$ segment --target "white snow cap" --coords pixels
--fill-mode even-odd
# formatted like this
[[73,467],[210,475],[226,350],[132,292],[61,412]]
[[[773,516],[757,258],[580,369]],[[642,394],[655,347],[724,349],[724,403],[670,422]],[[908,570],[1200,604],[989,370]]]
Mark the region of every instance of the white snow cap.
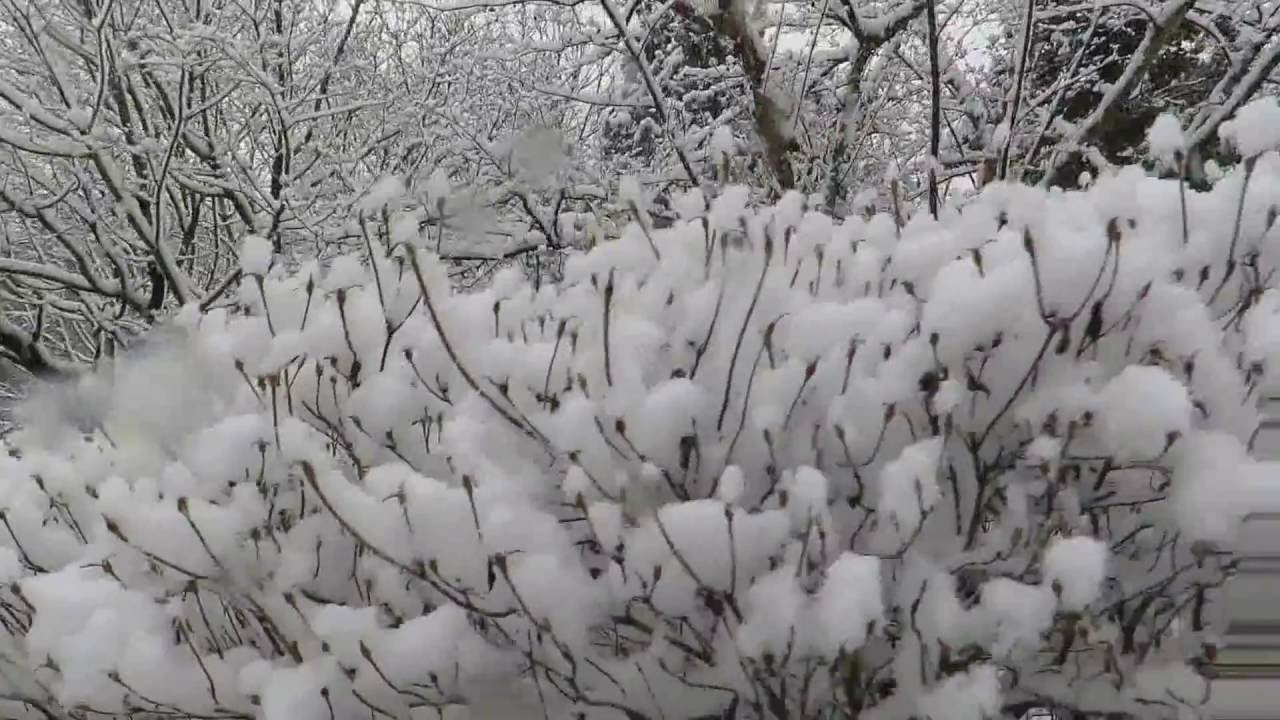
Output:
[[717,492],[719,499],[726,503],[735,503],[741,498],[745,488],[745,477],[739,466],[731,465],[726,467],[721,476]]
[[805,604],[805,597],[795,580],[795,571],[788,567],[783,567],[757,580],[746,594],[745,620],[738,628],[737,641],[742,653],[748,657],[760,657],[766,653],[782,654],[791,640]]
[[1051,626],[1054,617],[1055,599],[1051,589],[1042,585],[1028,585],[1009,578],[996,578],[982,585],[981,596],[981,606],[993,628],[997,639],[991,648],[996,657],[1022,650],[1034,651],[1040,647],[1042,633]]
[[1008,142],[1010,134],[1010,127],[1007,122],[1002,122],[993,130],[990,148],[994,150],[999,150]]
[[1222,123],[1218,134],[1223,138],[1231,141],[1241,155],[1246,158],[1280,147],[1280,102],[1274,97],[1263,97],[1249,103],[1239,110],[1232,120]]
[[885,528],[896,527],[895,533],[900,541],[907,540],[924,520],[923,514],[931,510],[941,495],[936,475],[943,444],[941,438],[930,438],[906,447],[898,458],[884,466],[880,476],[880,494],[879,508],[885,517],[897,521],[893,523],[885,522]]
[[1051,542],[1043,557],[1043,579],[1058,591],[1061,605],[1067,610],[1081,610],[1100,596],[1102,583],[1106,576],[1108,553],[1107,544],[1091,537],[1078,536],[1067,538],[1059,538]]
[[880,559],[844,552],[827,571],[825,582],[814,601],[814,618],[818,632],[813,640],[818,650],[828,657],[833,657],[841,650],[852,651],[866,641],[869,625],[882,619],[884,612],[882,593]]
[[1162,160],[1171,160],[1176,152],[1182,151],[1185,143],[1181,125],[1176,116],[1170,113],[1166,113],[1159,115],[1148,132],[1148,143],[1151,155]]
[[918,701],[920,711],[930,720],[982,720],[999,716],[1001,692],[998,672],[994,665],[985,664],[976,666],[963,673],[952,675]]
[[273,251],[271,243],[265,238],[256,234],[247,234],[243,240],[240,257],[240,262],[242,270],[245,274],[262,276],[268,272],[272,261]]
[[726,125],[722,125],[714,129],[710,143],[710,151],[714,160],[720,162],[733,155],[736,149],[736,141],[730,128]]
[[1110,450],[1124,460],[1149,460],[1156,457],[1165,449],[1170,433],[1185,434],[1189,429],[1193,410],[1188,391],[1184,385],[1162,368],[1154,366],[1129,365],[1113,378],[1102,391],[1102,405],[1100,409],[1101,435]]
[[360,202],[359,207],[366,212],[378,209],[402,196],[405,192],[404,182],[399,178],[394,176],[388,176],[371,185]]
[[448,176],[444,169],[438,167],[431,174],[428,180],[426,191],[430,205],[439,209],[447,202],[451,194],[451,187]]

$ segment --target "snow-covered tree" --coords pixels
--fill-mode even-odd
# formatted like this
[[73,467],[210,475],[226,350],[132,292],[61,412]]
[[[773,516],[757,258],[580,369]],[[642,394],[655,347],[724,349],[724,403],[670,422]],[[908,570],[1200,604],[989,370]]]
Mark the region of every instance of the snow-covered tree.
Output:
[[[1140,157],[1143,132],[1157,114],[1173,111],[1188,125],[1188,170],[1199,179],[1201,162],[1219,154],[1215,136],[1219,124],[1256,96],[1274,94],[1280,77],[1280,16],[1271,0],[1224,3],[1211,0],[1101,0],[1097,2],[950,0],[781,0],[774,2],[673,2],[660,5],[666,15],[608,11],[614,0],[600,0],[611,18],[616,14],[615,32],[598,40],[635,64],[631,56],[647,57],[653,84],[631,83],[627,100],[673,110],[648,116],[644,137],[684,153],[661,153],[650,172],[655,181],[679,182],[712,174],[721,154],[710,140],[720,127],[694,126],[678,109],[732,100],[734,131],[754,185],[777,192],[793,189],[822,196],[825,209],[841,214],[858,207],[857,193],[891,173],[901,181],[901,202],[969,191],[995,178],[1019,178],[1043,184],[1074,185],[1087,167],[1092,175],[1110,164],[1130,164]],[[710,32],[731,52],[715,59],[714,72],[694,72],[700,63],[660,62],[655,53],[662,44],[705,42]],[[880,206],[889,206],[893,193],[882,193]],[[683,73],[702,82],[674,82]],[[628,108],[627,118],[646,114]]]
[[1021,50],[1013,43],[1003,73],[1008,84],[1021,83],[1024,92],[1004,151],[1008,168],[1032,181],[1073,187],[1082,171],[1094,174],[1109,163],[1129,164],[1139,157],[1145,130],[1160,113],[1175,113],[1190,125],[1187,170],[1195,180],[1203,181],[1203,162],[1211,157],[1222,160],[1216,134],[1218,125],[1280,75],[1280,17],[1269,3],[1164,2],[1127,4],[1106,2],[1079,4],[1050,1],[1025,4],[1019,18],[1009,18],[1009,38],[1026,43],[1027,63],[1020,63]]
[[[0,701],[14,718],[664,718],[1014,718],[1037,706],[1077,718],[1194,718],[1206,702],[1235,527],[1246,513],[1280,505],[1278,468],[1251,459],[1257,396],[1280,362],[1279,107],[1257,103],[1225,128],[1247,160],[1203,194],[1132,167],[1072,193],[995,182],[968,204],[899,223],[891,215],[833,220],[792,192],[771,207],[751,208],[745,187],[675,198],[679,221],[662,230],[642,222],[567,262],[562,282],[534,287],[513,268],[482,291],[457,293],[412,203],[386,192],[357,206],[367,254],[292,266],[260,235],[245,240],[235,304],[185,308],[146,348],[70,385],[51,386],[28,404],[0,462]],[[1182,136],[1170,118],[1151,137],[1160,153],[1176,154]]]
[[[571,132],[575,127],[569,101],[533,91],[550,77],[562,83],[575,56],[568,40],[532,8],[515,8],[499,17],[480,8],[449,13],[383,0],[156,3],[139,0],[2,0],[0,9],[0,358],[34,374],[63,372],[124,345],[172,309],[192,301],[210,305],[238,281],[237,245],[246,233],[257,232],[290,257],[325,256],[363,243],[347,222],[354,202],[384,176],[394,175],[410,186],[434,191],[451,182],[474,190],[437,215],[435,228],[447,235],[444,251],[474,265],[524,246],[524,234],[539,233],[547,244],[566,242],[559,213],[581,210],[580,192],[535,192],[522,174],[539,173],[513,151],[535,124]],[[522,52],[526,44],[554,42],[561,54]],[[557,189],[583,183],[562,173],[549,178]]]

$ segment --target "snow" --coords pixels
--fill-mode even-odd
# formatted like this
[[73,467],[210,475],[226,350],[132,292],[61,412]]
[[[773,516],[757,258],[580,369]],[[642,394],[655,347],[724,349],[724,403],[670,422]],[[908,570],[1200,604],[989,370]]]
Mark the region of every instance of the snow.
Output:
[[940,497],[940,489],[936,478],[942,447],[941,439],[930,439],[904,448],[899,458],[885,466],[880,476],[880,495],[878,507],[892,522],[894,540],[905,543],[924,521],[925,514],[931,510]]
[[270,268],[273,252],[270,242],[265,238],[259,235],[249,234],[243,240],[240,255],[241,268],[245,274],[253,276],[264,276]]
[[746,617],[738,632],[738,644],[744,656],[754,659],[760,659],[767,653],[777,656],[785,653],[806,605],[804,594],[796,583],[794,568],[783,567],[756,581],[747,593],[745,610]]
[[437,213],[443,212],[452,193],[452,189],[447,173],[441,168],[436,168],[429,177],[426,189],[426,194],[430,205],[436,209]]
[[741,498],[745,490],[746,482],[742,470],[737,466],[731,465],[726,467],[720,478],[718,490],[718,496],[724,503],[735,503]]
[[1028,446],[1026,450],[1026,457],[1029,462],[1037,465],[1055,462],[1060,456],[1062,449],[1062,443],[1060,439],[1048,436],[1042,435],[1034,439]]
[[974,668],[947,678],[941,685],[919,700],[919,707],[924,716],[932,720],[983,720],[997,715],[1000,709],[1002,693],[996,668],[991,665],[980,665]]
[[511,582],[519,593],[521,604],[539,624],[545,623],[556,636],[557,641],[575,649],[582,649],[588,646],[590,628],[596,625],[601,619],[602,588],[592,582],[577,562],[569,563],[549,554],[526,555],[511,557]]
[[619,184],[619,195],[621,200],[628,203],[633,203],[638,207],[642,209],[647,209],[647,202],[644,191],[640,183],[639,179],[633,176],[627,176],[622,178]]
[[406,193],[403,180],[394,176],[389,176],[377,181],[369,186],[359,203],[359,208],[366,212],[375,211],[387,205]]
[[1010,134],[1010,130],[1009,126],[1005,121],[996,126],[992,134],[991,140],[989,147],[993,149],[1001,149],[1007,144]]
[[357,256],[351,255],[343,255],[333,260],[330,264],[324,278],[323,285],[326,289],[334,290],[348,288],[362,284],[366,277],[365,269]]
[[870,628],[883,620],[884,610],[881,582],[881,564],[879,559],[843,552],[827,570],[823,585],[814,599],[812,612],[813,626],[818,634],[812,639],[818,650],[826,657],[834,657],[840,652],[854,652],[865,642]]
[[1175,115],[1168,113],[1162,113],[1155,121],[1148,132],[1147,138],[1149,150],[1152,156],[1164,160],[1172,160],[1175,154],[1183,151],[1185,144],[1181,124]]
[[321,662],[303,665],[295,668],[282,668],[272,672],[261,693],[261,712],[264,720],[288,720],[296,718],[321,717],[325,714],[326,708],[321,692],[336,670],[335,664],[330,657]]
[[1231,119],[1221,124],[1218,135],[1232,143],[1241,156],[1247,158],[1256,156],[1268,151],[1280,148],[1280,100],[1274,97],[1261,97],[1243,106]]
[[616,503],[606,502],[593,502],[588,507],[588,516],[595,537],[602,547],[610,551],[616,548],[622,543],[624,528],[624,519],[622,515],[622,510]]
[[1107,573],[1108,549],[1106,544],[1094,538],[1079,536],[1057,539],[1051,542],[1044,555],[1043,579],[1052,586],[1063,608],[1067,610],[1081,610],[1098,598]]
[[1251,463],[1245,445],[1228,433],[1215,432],[1197,434],[1180,450],[1173,476],[1172,513],[1190,539],[1228,543],[1233,540],[1245,515],[1256,512],[1266,512],[1275,507],[1280,507],[1280,492],[1274,479],[1274,467]]
[[359,608],[337,605],[324,605],[312,614],[309,624],[313,632],[326,643],[337,660],[347,666],[357,666],[360,660],[360,644],[378,628],[377,609],[371,607]]
[[801,526],[812,521],[822,522],[828,503],[828,480],[820,471],[808,466],[802,466],[796,470],[788,485],[789,493],[788,506],[797,524]]
[[[1250,284],[1280,268],[1280,237],[1267,227],[1267,209],[1280,200],[1280,167],[1258,160],[1236,238],[1236,269],[1219,294],[1243,176],[1237,167],[1206,192],[1187,193],[1187,242],[1183,243],[1178,183],[1126,169],[1102,174],[1088,191],[1049,192],[999,182],[938,217],[830,219],[796,193],[761,209],[746,186],[683,199],[684,220],[665,228],[635,226],[566,262],[565,278],[536,289],[514,268],[471,293],[452,288],[447,264],[426,251],[382,248],[303,265],[276,264],[262,238],[246,238],[241,263],[250,278],[233,309],[186,308],[141,351],[34,395],[0,453],[0,570],[13,681],[50,704],[127,713],[124,682],[196,716],[329,717],[366,717],[370,702],[395,717],[423,717],[417,693],[452,717],[498,712],[518,717],[552,716],[603,720],[620,707],[647,717],[723,716],[730,699],[774,691],[784,706],[833,711],[853,674],[899,683],[863,711],[874,720],[981,718],[1028,697],[1079,698],[1126,713],[1166,688],[1190,689],[1188,617],[1198,586],[1225,578],[1224,558],[1245,513],[1280,506],[1276,468],[1251,456],[1257,394],[1280,365],[1280,299]],[[1161,648],[1113,662],[1116,603],[1156,589],[1170,603]],[[1053,661],[1071,631],[1070,673]],[[627,181],[628,198],[644,201],[640,181]]]
[[651,389],[636,412],[630,414],[628,434],[632,441],[647,457],[662,459],[665,466],[674,465],[679,453],[680,438],[692,431],[695,424],[708,408],[709,401],[703,388],[688,379],[675,378],[661,383]]
[[996,578],[984,584],[981,590],[981,609],[992,626],[996,637],[991,650],[996,657],[1017,656],[1039,649],[1042,635],[1052,624],[1054,617],[1054,600],[1051,588],[1025,584],[1009,578]]
[[1131,365],[1109,381],[1101,393],[1100,419],[1104,440],[1111,451],[1118,457],[1126,460],[1155,458],[1164,451],[1171,434],[1184,435],[1191,427],[1192,405],[1186,387],[1161,367]]
[[13,549],[5,547],[0,549],[0,582],[7,583],[13,582],[21,577],[22,571],[20,558],[17,552]]
[[720,126],[713,131],[709,146],[713,159],[718,163],[725,162],[736,154],[736,142],[731,129],[727,126]]

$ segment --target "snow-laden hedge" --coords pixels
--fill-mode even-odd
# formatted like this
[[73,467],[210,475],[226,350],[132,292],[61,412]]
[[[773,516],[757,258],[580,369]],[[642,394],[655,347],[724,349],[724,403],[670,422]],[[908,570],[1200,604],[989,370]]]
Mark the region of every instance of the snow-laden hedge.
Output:
[[535,290],[512,272],[481,293],[457,294],[409,214],[366,223],[369,257],[286,271],[251,239],[237,308],[185,312],[142,353],[33,403],[0,468],[1,690],[9,717],[382,718],[988,718],[1045,705],[1167,719],[1205,702],[1233,534],[1245,513],[1276,505],[1280,478],[1249,455],[1260,391],[1279,360],[1280,158],[1271,153],[1184,201],[1179,183],[1128,170],[1075,194],[996,185],[962,208],[899,225],[888,215],[834,222],[792,195],[764,210],[744,207],[745,190],[682,198],[683,221],[664,231],[640,225],[568,263],[564,283]]

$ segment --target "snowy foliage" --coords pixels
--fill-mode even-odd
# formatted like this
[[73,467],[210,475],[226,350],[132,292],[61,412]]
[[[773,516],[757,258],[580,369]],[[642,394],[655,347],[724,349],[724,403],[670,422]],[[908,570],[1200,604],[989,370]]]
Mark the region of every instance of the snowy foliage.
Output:
[[1247,157],[1254,156],[1280,146],[1280,101],[1273,97],[1268,97],[1252,103],[1245,107],[1231,120],[1223,123],[1220,134],[1232,141],[1241,155]]
[[482,292],[455,293],[430,237],[364,218],[368,255],[288,268],[251,238],[234,308],[187,308],[147,348],[72,386],[52,386],[31,403],[0,467],[4,714],[9,717],[406,718],[990,718],[1048,706],[1145,718],[1193,718],[1210,691],[1198,668],[1215,651],[1220,589],[1233,568],[1232,535],[1245,513],[1280,505],[1275,468],[1250,459],[1258,392],[1280,362],[1280,291],[1269,287],[1280,264],[1280,157],[1270,152],[1180,205],[1179,184],[1129,169],[1069,194],[995,182],[966,206],[899,224],[890,217],[830,219],[792,193],[766,209],[746,207],[742,190],[679,199],[686,216],[667,229],[640,224],[568,262],[563,282],[534,289],[512,268]]
[[1182,152],[1185,144],[1182,129],[1176,117],[1167,113],[1161,115],[1156,119],[1148,133],[1148,144],[1151,155],[1160,159],[1167,159],[1174,158],[1176,154]]

